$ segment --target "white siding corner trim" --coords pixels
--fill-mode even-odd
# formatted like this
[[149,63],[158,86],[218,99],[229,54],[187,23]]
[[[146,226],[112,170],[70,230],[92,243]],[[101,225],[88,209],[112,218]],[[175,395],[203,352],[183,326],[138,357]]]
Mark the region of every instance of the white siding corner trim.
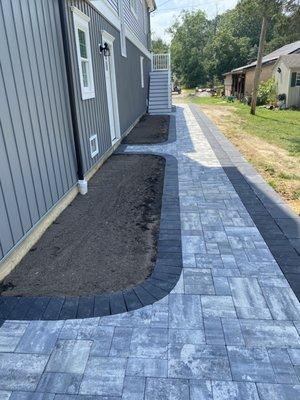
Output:
[[124,19],[123,1],[118,1],[118,7],[120,22],[120,39],[121,53],[123,57],[127,57],[126,38],[125,28]]
[[89,24],[90,18],[85,14],[75,7],[71,7],[73,13],[74,31],[75,36],[77,57],[79,73],[81,89],[81,94],[82,100],[90,99],[95,97],[94,80],[93,75],[93,71],[91,51],[89,29]]
[[144,57],[142,56],[140,56],[140,64],[141,80],[141,87],[144,88]]

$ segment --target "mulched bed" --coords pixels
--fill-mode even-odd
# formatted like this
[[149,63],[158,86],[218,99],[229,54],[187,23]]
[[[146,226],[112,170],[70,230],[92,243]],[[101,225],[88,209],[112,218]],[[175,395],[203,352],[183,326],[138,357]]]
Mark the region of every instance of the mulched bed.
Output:
[[169,115],[164,115],[158,116],[150,115],[146,114],[141,118],[139,122],[130,133],[130,134],[125,137],[122,143],[125,144],[135,145],[146,144],[155,144],[164,142],[168,140],[170,117]]
[[20,263],[2,283],[0,288],[2,296],[90,296],[96,294],[115,292],[135,285],[142,282],[150,276],[155,266],[165,167],[165,158],[153,155],[113,155],[108,160],[89,182],[89,190],[87,195],[77,197],[58,218]]

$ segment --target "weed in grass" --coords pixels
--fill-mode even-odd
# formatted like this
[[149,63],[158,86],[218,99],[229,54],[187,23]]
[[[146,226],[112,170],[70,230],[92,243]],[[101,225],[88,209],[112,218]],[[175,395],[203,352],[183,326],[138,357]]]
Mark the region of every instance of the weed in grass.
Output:
[[293,191],[292,198],[292,200],[300,200],[300,189],[296,189],[298,190]]
[[280,172],[278,175],[279,178],[286,180],[300,180],[300,176],[299,176],[295,174],[289,174],[284,172]]
[[273,166],[269,165],[265,165],[264,170],[270,174],[270,175],[274,175],[275,174],[275,170]]

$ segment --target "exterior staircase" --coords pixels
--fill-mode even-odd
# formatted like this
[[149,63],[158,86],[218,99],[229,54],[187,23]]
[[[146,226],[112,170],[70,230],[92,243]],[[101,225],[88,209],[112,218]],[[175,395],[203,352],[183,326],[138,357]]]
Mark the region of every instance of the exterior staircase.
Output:
[[168,114],[172,111],[171,94],[171,81],[170,58],[170,54],[153,54],[152,63],[152,70],[150,73],[149,103],[149,109],[148,107],[149,114],[153,115]]

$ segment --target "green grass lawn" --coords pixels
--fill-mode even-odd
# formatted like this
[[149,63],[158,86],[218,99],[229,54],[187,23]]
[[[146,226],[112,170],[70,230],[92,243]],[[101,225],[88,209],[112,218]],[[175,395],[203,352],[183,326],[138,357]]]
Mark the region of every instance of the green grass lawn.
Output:
[[249,106],[243,104],[238,101],[232,103],[220,98],[210,97],[194,98],[190,100],[194,103],[201,105],[230,106],[234,107],[234,113],[240,117],[241,128],[249,134],[254,135],[268,142],[288,150],[290,154],[295,156],[300,157],[300,111],[288,110],[270,110],[260,107],[257,108],[257,112],[255,116],[251,115]]

